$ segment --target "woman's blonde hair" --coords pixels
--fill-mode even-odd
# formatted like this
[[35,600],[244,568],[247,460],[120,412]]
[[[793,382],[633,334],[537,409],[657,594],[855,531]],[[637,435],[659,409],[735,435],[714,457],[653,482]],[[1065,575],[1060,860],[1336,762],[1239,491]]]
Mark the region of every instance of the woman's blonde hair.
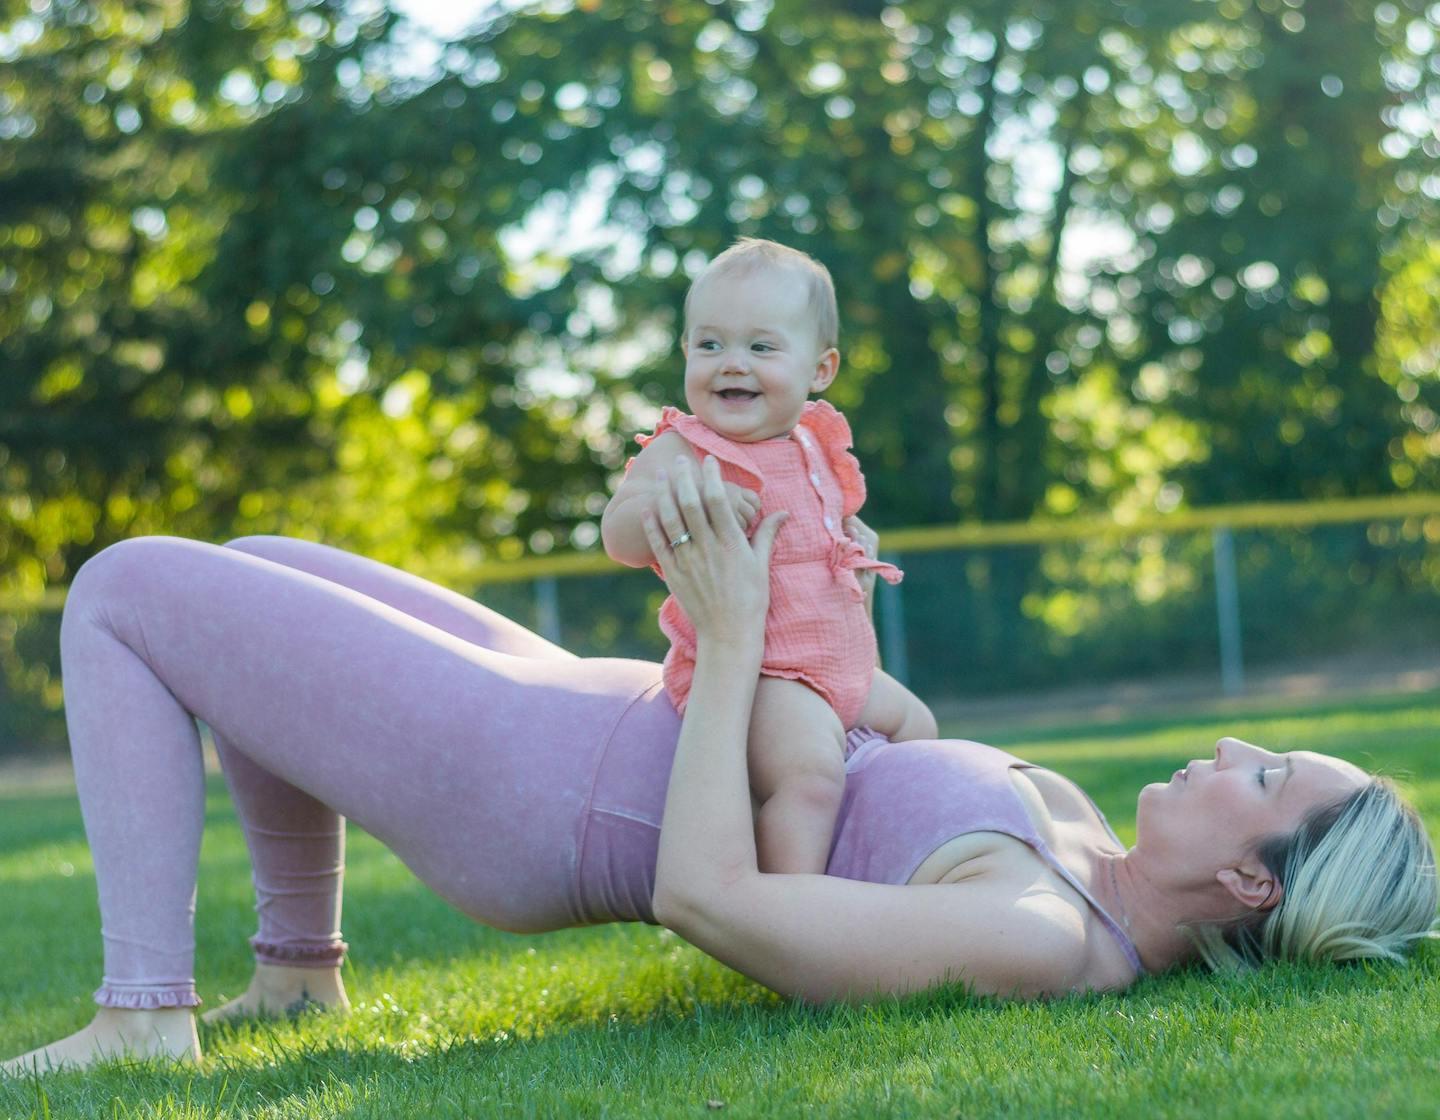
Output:
[[1264,839],[1257,847],[1258,857],[1276,877],[1282,896],[1277,904],[1233,923],[1195,926],[1188,928],[1204,961],[1215,970],[1251,969],[1273,959],[1317,963],[1374,958],[1398,961],[1420,940],[1436,937],[1437,883],[1434,851],[1421,819],[1390,780],[1376,777],[1355,794],[1312,811],[1293,833]]
[[826,266],[806,253],[771,240],[743,236],[708,263],[692,283],[685,298],[684,313],[687,333],[694,294],[705,281],[732,274],[745,274],[763,267],[789,269],[804,286],[818,341],[822,348],[827,349],[838,345],[838,308],[833,280]]

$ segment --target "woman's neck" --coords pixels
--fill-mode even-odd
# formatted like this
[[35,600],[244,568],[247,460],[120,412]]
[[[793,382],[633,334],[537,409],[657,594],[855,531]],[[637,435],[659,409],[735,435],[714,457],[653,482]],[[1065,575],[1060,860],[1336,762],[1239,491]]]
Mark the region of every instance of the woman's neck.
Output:
[[1194,944],[1181,927],[1196,918],[1186,915],[1178,894],[1162,885],[1150,873],[1143,858],[1132,848],[1129,852],[1099,851],[1094,852],[1090,888],[1098,902],[1122,927],[1133,943],[1147,972],[1162,972],[1195,956]]

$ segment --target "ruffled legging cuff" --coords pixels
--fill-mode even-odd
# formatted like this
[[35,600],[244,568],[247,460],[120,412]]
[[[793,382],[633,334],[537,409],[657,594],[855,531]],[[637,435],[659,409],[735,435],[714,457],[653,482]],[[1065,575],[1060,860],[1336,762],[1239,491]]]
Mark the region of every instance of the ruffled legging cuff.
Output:
[[94,1002],[103,1007],[130,1009],[192,1008],[200,1006],[202,1001],[196,992],[194,982],[159,984],[113,982],[107,978],[94,993]]
[[345,941],[337,939],[321,941],[297,941],[282,943],[270,942],[254,937],[249,940],[257,962],[295,967],[308,967],[323,968],[337,966],[342,962],[349,947]]

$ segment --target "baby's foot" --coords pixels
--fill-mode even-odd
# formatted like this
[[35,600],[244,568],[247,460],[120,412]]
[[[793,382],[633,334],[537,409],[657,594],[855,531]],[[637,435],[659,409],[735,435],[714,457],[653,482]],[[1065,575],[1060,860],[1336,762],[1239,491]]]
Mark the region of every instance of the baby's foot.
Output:
[[350,1005],[338,968],[310,968],[258,963],[247,991],[234,999],[204,1014],[201,1019],[209,1025],[249,1018],[295,1017],[309,1010],[336,1010],[348,1013]]
[[193,1012],[188,1008],[170,1008],[139,1010],[100,1007],[94,1020],[76,1033],[0,1064],[0,1072],[14,1077],[60,1069],[83,1069],[102,1061],[119,1058],[165,1058],[182,1062],[199,1063],[201,1053]]

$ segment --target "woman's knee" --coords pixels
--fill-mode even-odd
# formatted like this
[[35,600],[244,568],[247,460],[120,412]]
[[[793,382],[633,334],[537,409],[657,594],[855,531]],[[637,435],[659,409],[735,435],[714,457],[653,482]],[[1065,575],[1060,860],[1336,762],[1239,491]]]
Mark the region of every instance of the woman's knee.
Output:
[[121,541],[109,546],[82,564],[71,582],[66,599],[67,612],[81,605],[127,598],[157,573],[171,568],[180,552],[194,543],[181,538],[165,536],[142,536]]
[[169,536],[142,536],[112,544],[83,563],[72,579],[65,601],[60,633],[62,653],[70,647],[80,632],[90,624],[100,624],[116,631],[123,619],[133,617],[133,610],[117,611],[136,605],[158,578],[163,581],[174,573],[184,549],[195,547],[195,542]]
[[264,558],[277,554],[294,545],[293,539],[278,535],[252,534],[231,539],[224,542],[223,547],[236,551]]

